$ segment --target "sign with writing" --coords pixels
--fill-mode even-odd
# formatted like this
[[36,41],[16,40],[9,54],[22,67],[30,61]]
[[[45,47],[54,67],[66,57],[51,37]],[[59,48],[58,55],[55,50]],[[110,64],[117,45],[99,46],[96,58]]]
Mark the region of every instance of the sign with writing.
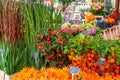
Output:
[[74,75],[78,75],[80,71],[80,69],[74,66],[72,66],[69,68],[69,72]]

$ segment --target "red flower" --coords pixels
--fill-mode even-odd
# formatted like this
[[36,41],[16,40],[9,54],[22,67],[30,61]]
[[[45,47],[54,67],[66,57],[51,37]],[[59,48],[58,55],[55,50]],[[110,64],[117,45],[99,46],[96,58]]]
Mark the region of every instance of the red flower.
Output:
[[52,35],[54,35],[58,33],[57,30],[53,30],[52,32],[51,30]]
[[46,38],[48,41],[52,38],[51,37],[50,35],[47,35]]
[[52,51],[57,50],[55,48],[51,48]]
[[45,52],[44,55],[45,56],[47,56],[49,54]]
[[54,56],[54,54],[53,54],[49,56],[48,55],[48,59],[52,59]]
[[41,40],[41,42],[47,41],[46,40],[46,38],[44,36]]
[[61,59],[62,55],[62,54],[58,54],[58,55]]

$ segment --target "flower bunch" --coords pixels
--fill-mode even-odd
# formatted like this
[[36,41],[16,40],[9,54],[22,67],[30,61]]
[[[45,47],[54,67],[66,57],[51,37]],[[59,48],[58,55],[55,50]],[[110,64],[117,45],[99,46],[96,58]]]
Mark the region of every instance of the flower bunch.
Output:
[[115,20],[113,18],[107,17],[109,18],[105,18],[104,20],[107,24],[107,27],[113,27],[111,26],[115,25]]
[[106,8],[105,8],[103,3],[97,2],[99,3],[93,3],[92,2],[90,11],[95,15],[99,15],[106,16],[107,15],[107,11]]
[[103,20],[97,20],[97,27],[99,27],[101,29],[105,29],[107,25],[107,23]]
[[88,29],[81,33],[85,34],[90,35],[95,35],[97,31],[97,28],[95,27]]
[[95,15],[92,13],[88,13],[85,15],[86,21],[86,23],[88,23],[95,20]]
[[64,46],[67,39],[65,36],[65,34],[58,30],[54,30],[50,29],[52,30],[47,30],[49,31],[45,33],[47,34],[41,33],[43,34],[39,34],[38,40],[36,44],[36,45],[39,49],[43,55],[47,63],[47,66],[53,66],[60,67],[65,66],[70,63],[69,62],[68,60],[67,62],[68,57],[64,54],[62,53],[63,49],[63,45]]
[[108,23],[114,23],[116,21],[112,18],[108,17],[109,18],[104,18],[104,22],[105,21]]
[[85,30],[77,25],[73,24],[73,25],[68,24],[70,23],[66,23],[61,26],[61,30],[63,33],[76,34],[79,32],[83,31]]
[[[51,68],[43,68],[45,67],[42,68],[39,70],[34,69],[36,68],[25,68],[12,77],[12,79],[10,80],[71,80],[71,78],[72,78],[70,73],[68,72],[68,68],[65,67],[61,69],[62,68],[49,67]],[[93,71],[91,73],[87,73],[87,72],[81,70],[79,74],[74,76],[74,80],[118,80],[120,79],[120,75],[114,76],[112,76],[108,73],[105,74],[105,76],[99,76],[99,74]]]

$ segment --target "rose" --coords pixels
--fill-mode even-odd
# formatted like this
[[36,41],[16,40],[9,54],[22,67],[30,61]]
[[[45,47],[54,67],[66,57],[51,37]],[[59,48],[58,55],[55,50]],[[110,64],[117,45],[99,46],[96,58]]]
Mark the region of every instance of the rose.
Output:
[[61,29],[62,32],[65,33],[70,31],[70,28],[67,26],[62,26]]
[[98,7],[94,7],[91,9],[98,11],[100,9]]
[[103,8],[103,12],[106,12],[108,10],[104,9]]
[[99,6],[98,5],[98,9],[101,9],[103,7]]

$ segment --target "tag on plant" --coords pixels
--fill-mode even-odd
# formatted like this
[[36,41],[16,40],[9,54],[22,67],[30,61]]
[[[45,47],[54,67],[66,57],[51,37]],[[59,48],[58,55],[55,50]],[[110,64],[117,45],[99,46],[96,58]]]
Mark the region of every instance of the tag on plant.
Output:
[[69,71],[72,75],[72,80],[74,80],[74,75],[78,75],[80,71],[80,69],[74,66],[71,66],[69,69]]
[[99,66],[103,66],[105,63],[105,58],[99,58],[101,59],[97,62]]
[[105,61],[105,58],[100,58],[101,61]]
[[69,69],[69,71],[71,74],[78,75],[80,71],[80,69],[74,66],[71,66]]
[[36,60],[39,56],[39,53],[37,52],[36,51],[33,55],[33,56]]
[[4,50],[0,49],[0,54],[2,55],[6,52]]

